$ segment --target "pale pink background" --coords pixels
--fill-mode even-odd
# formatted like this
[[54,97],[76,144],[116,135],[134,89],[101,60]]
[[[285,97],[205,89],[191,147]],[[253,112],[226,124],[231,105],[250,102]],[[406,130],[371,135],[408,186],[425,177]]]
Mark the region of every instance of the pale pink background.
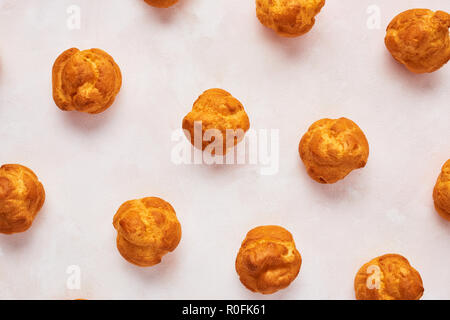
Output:
[[[90,299],[354,299],[353,280],[358,268],[373,257],[390,252],[403,254],[422,274],[425,290],[424,299],[450,299],[450,225],[434,212],[431,194],[440,167],[450,157],[449,114],[450,65],[433,74],[421,75],[411,74],[393,60],[383,45],[384,29],[393,16],[406,9],[421,7],[450,11],[449,0],[329,0],[318,17],[316,25],[310,33],[298,39],[283,39],[261,26],[256,17],[254,0],[182,0],[173,9],[162,10],[149,7],[141,0],[0,0],[0,163],[22,163],[33,169],[45,185],[47,198],[43,209],[28,232],[12,236],[0,236],[0,298],[53,299],[85,298]],[[174,143],[170,137],[201,92],[213,86],[227,89],[245,105],[253,129],[280,129],[280,171],[274,176],[261,176],[257,165],[226,166],[176,166],[169,160]],[[113,56],[123,71],[123,87],[115,103],[107,112],[96,116],[61,112],[54,104],[51,95],[51,68],[56,57],[64,50],[74,46],[82,49],[100,47]],[[182,225],[183,236],[179,247],[156,267],[144,269],[133,266],[121,258],[116,249],[112,217],[122,201],[146,196],[160,196],[173,204]],[[368,165],[335,185],[318,185],[307,176],[298,156],[297,144],[309,125],[320,118],[346,116],[357,122],[367,135],[371,147]],[[280,224],[292,232],[303,258],[300,275],[288,289],[267,297],[249,292],[240,283],[234,269],[234,258],[248,229],[265,224]],[[79,264],[82,272],[82,290],[67,290],[66,267]],[[81,30],[71,30],[66,27],[67,6],[78,4],[82,11]],[[381,7],[381,30],[371,30],[366,27],[368,5]]]

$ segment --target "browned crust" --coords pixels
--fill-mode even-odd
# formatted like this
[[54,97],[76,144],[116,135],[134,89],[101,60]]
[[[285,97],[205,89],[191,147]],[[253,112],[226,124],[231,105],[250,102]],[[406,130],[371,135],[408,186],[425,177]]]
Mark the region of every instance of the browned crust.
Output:
[[450,37],[449,33],[450,21],[450,15],[443,11],[438,11],[434,12],[428,9],[412,9],[401,13],[394,18],[388,26],[386,31],[385,44],[394,59],[406,66],[409,70],[415,73],[426,73],[433,72],[439,69],[450,60]]
[[450,221],[450,158],[443,166],[440,174],[436,182],[433,192],[433,197],[435,208],[441,217],[445,219]]
[[300,254],[296,248],[293,238],[289,231],[279,226],[262,226],[252,229],[248,233],[242,244],[236,259],[235,266],[237,272],[243,285],[251,291],[266,294],[271,294],[287,287],[297,276],[300,270],[302,260]]
[[122,77],[120,69],[111,56],[104,51],[99,49],[92,49],[81,51],[75,48],[71,48],[63,52],[56,60],[53,67],[52,74],[53,99],[58,107],[64,111],[77,111],[94,114],[101,113],[110,107],[114,101],[116,96],[120,90],[122,82]]
[[[396,254],[387,254],[382,256],[375,258],[362,266],[359,270],[355,278],[354,284],[356,299],[359,300],[419,300],[422,296],[424,291],[423,284],[420,274],[410,264],[407,259],[400,255]],[[376,267],[379,272],[379,276],[375,277],[379,279],[379,288],[374,287],[370,289],[367,283],[368,278],[372,276],[371,283],[374,278],[374,270],[367,269],[371,266]]]
[[33,222],[35,217],[42,207],[45,200],[45,192],[43,186],[39,181],[37,177],[32,170],[24,166],[17,164],[8,164],[0,167],[0,233],[9,234],[23,232],[29,229]]
[[[222,152],[217,152],[225,154],[229,148],[234,146],[244,138],[245,133],[250,127],[249,119],[242,104],[227,91],[220,89],[208,89],[195,101],[191,111],[184,118],[182,122],[182,127],[185,131],[192,144],[196,147],[195,142],[195,122],[201,122],[202,126],[202,138],[207,130],[217,130],[222,139]],[[203,151],[215,140],[209,141],[203,138],[201,147]],[[227,130],[233,130],[237,134],[231,137],[227,147]]]
[[171,6],[172,6],[178,2],[178,0],[144,0],[146,3],[152,6],[160,8],[167,8]]
[[325,0],[256,0],[256,13],[259,20],[263,25],[273,30],[278,34],[284,37],[298,37],[310,31],[315,23],[315,17],[321,10],[325,4]]
[[316,181],[325,184],[334,183],[344,178],[353,170],[364,167],[367,162],[369,154],[369,146],[366,137],[360,128],[351,120],[343,118],[337,119],[322,119],[312,124],[302,138],[299,144],[299,153],[302,160],[310,177]]
[[176,248],[181,238],[181,226],[177,218],[173,207],[167,202],[159,198],[153,197],[149,197],[141,199],[128,201],[121,205],[114,217],[113,224],[118,233],[117,238],[117,247],[122,256],[128,261],[136,265],[144,267],[148,266],[152,266],[161,262],[162,257]]

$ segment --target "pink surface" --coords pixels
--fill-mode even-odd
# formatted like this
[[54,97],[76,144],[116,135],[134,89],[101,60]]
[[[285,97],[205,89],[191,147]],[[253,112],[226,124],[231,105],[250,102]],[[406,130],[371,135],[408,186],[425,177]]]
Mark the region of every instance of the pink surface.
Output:
[[[450,12],[449,0],[419,1],[328,0],[311,32],[298,39],[283,39],[261,25],[255,15],[254,0],[183,0],[171,9],[155,9],[138,0],[55,1],[1,0],[0,7],[0,163],[22,163],[34,170],[45,186],[47,197],[44,207],[28,232],[12,236],[0,236],[0,299],[65,299],[223,299],[354,299],[353,278],[362,264],[381,254],[400,253],[422,274],[425,290],[424,299],[450,299],[450,224],[439,217],[433,209],[432,190],[442,164],[450,158],[449,119],[450,65],[433,74],[413,75],[394,61],[384,47],[384,29],[393,16],[406,9],[428,6]],[[279,169],[274,175],[261,175],[261,165],[176,165],[170,158],[176,143],[171,138],[195,100],[204,90],[214,87],[226,89],[244,104],[254,130],[279,129]],[[57,56],[70,47],[103,49],[113,56],[123,72],[123,86],[114,105],[106,112],[96,116],[61,112],[51,98],[51,67]],[[113,214],[124,201],[145,196],[158,196],[171,202],[184,229],[180,246],[156,267],[144,269],[133,266],[121,258],[115,246],[115,231],[112,225]],[[367,166],[334,185],[320,185],[308,177],[298,156],[297,143],[310,124],[322,117],[349,117],[362,128],[369,140],[370,154]],[[304,260],[299,276],[286,290],[267,297],[251,293],[240,284],[234,269],[234,259],[247,231],[257,225],[279,224],[292,232]],[[81,10],[81,29],[71,30],[66,26],[69,6],[76,4]],[[78,291],[67,288],[68,266],[77,265],[81,271],[81,286]],[[380,8],[380,29],[368,29],[371,4]]]

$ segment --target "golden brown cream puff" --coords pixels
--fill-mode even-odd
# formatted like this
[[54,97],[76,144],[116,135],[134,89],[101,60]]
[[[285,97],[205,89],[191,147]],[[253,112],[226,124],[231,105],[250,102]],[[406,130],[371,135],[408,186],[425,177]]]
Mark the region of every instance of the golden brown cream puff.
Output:
[[357,300],[418,300],[422,297],[424,290],[422,280],[420,275],[410,264],[407,259],[400,255],[396,254],[387,254],[382,256],[378,257],[363,265],[358,272],[355,278],[354,285],[356,297]]
[[[202,94],[195,102],[191,111],[184,118],[182,122],[182,127],[193,145],[204,150],[210,145],[212,146],[211,154],[225,154],[227,150],[233,147],[244,138],[245,133],[250,127],[249,119],[242,104],[227,91],[220,89],[209,89]],[[202,130],[196,129],[199,124]],[[200,143],[196,143],[196,139],[199,139]],[[209,138],[209,134],[215,136]]]
[[17,233],[26,231],[32,224],[35,217],[44,204],[45,198],[45,192],[43,186],[39,181],[37,177],[32,170],[24,166],[16,164],[8,164],[0,167],[0,233],[9,234]]
[[128,261],[136,265],[143,267],[152,266],[161,262],[161,258],[169,252],[173,251],[178,245],[181,238],[181,226],[173,208],[168,202],[156,197],[148,197],[137,200],[130,200],[121,205],[114,217],[113,224],[118,233],[117,236],[117,247],[122,256]]
[[272,29],[280,35],[286,37],[296,37],[305,34],[312,28],[315,23],[315,17],[320,11],[325,4],[325,0],[256,0],[256,13],[259,20],[264,26]]
[[177,0],[144,0],[146,3],[152,6],[160,8],[167,8],[177,3],[179,1]]
[[449,61],[450,57],[450,37],[449,33],[450,21],[450,16],[448,13],[441,11],[434,12],[427,9],[411,9],[397,15],[388,26],[385,41],[386,47],[397,61],[403,64],[411,71],[415,73],[424,73],[436,71]]
[[369,147],[367,139],[361,129],[351,120],[343,118],[337,119],[322,119],[312,124],[302,138],[299,145],[299,154],[311,178],[320,183],[327,184],[334,183],[346,177],[352,170],[364,167],[367,163],[369,152]]
[[79,49],[73,48],[62,53],[56,60],[54,64],[52,73],[53,91],[53,97],[56,104],[62,111],[77,111],[94,114],[103,112],[112,105],[116,96],[120,90],[122,82],[122,77],[120,69],[111,56],[102,50],[98,49],[92,49],[81,51]]
[[450,221],[450,158],[443,166],[440,174],[437,180],[433,193],[433,197],[436,210],[443,218]]
[[279,226],[260,226],[249,231],[242,244],[236,259],[235,266],[237,272],[243,285],[253,292],[258,292],[264,294],[271,294],[287,287],[297,276],[300,270],[302,261],[301,256],[296,247],[291,233],[285,229]]

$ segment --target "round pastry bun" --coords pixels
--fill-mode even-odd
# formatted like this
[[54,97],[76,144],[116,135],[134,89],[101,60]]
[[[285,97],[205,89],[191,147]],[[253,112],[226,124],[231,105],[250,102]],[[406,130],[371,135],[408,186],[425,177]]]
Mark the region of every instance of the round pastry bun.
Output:
[[263,25],[274,30],[278,34],[284,37],[297,37],[309,32],[315,23],[315,17],[321,10],[325,4],[325,0],[256,0],[256,13],[259,20]]
[[24,232],[29,229],[32,224],[35,217],[44,204],[45,198],[45,193],[44,188],[33,171],[26,167],[18,164],[7,164],[0,167],[0,233],[9,234]]
[[412,9],[401,13],[394,18],[388,26],[386,31],[385,44],[394,59],[406,66],[409,70],[415,73],[427,73],[436,71],[449,61],[450,57],[450,37],[449,33],[450,21],[450,16],[448,13],[441,11],[434,12],[427,9]]
[[[227,91],[220,89],[209,89],[202,94],[195,102],[191,111],[184,118],[182,122],[182,127],[186,135],[193,145],[199,149],[205,150],[213,154],[226,154],[229,149],[233,147],[243,139],[246,131],[250,128],[249,119],[242,104]],[[201,125],[201,131],[196,129],[197,125]],[[212,138],[207,135],[211,133],[216,135]],[[196,139],[202,143],[196,143]],[[197,137],[200,133],[202,137]]]
[[171,6],[172,6],[178,2],[178,0],[144,0],[146,3],[152,6],[160,8],[167,8]]
[[433,192],[433,196],[435,208],[438,213],[445,219],[450,221],[450,158],[443,166],[440,174],[436,182]]
[[312,124],[302,138],[299,144],[299,153],[310,177],[319,183],[328,184],[334,183],[344,178],[353,170],[364,167],[367,162],[369,154],[369,147],[367,139],[361,129],[352,121],[346,118],[341,118],[337,119],[322,119]]
[[104,51],[99,49],[92,49],[81,51],[76,48],[65,50],[55,61],[52,72],[53,94],[54,101],[59,108],[64,111],[78,111],[93,114],[101,113],[111,106],[120,90],[122,82],[122,77],[120,69],[111,56]]
[[141,199],[128,201],[121,205],[114,217],[113,224],[118,233],[117,236],[117,247],[122,256],[128,261],[136,265],[143,267],[152,266],[161,262],[161,258],[169,252],[172,252],[178,245],[181,238],[181,226],[176,216],[174,209],[168,202],[156,197],[149,197]]
[[356,275],[354,283],[355,293],[357,300],[418,300],[422,297],[424,290],[422,280],[420,275],[410,264],[407,259],[400,255],[396,254],[387,254],[376,258],[363,265],[359,270]]
[[237,272],[243,285],[251,291],[266,294],[271,294],[287,287],[297,276],[300,270],[302,261],[301,256],[296,247],[291,233],[285,229],[279,226],[260,226],[249,231],[241,246],[236,259],[235,266]]

